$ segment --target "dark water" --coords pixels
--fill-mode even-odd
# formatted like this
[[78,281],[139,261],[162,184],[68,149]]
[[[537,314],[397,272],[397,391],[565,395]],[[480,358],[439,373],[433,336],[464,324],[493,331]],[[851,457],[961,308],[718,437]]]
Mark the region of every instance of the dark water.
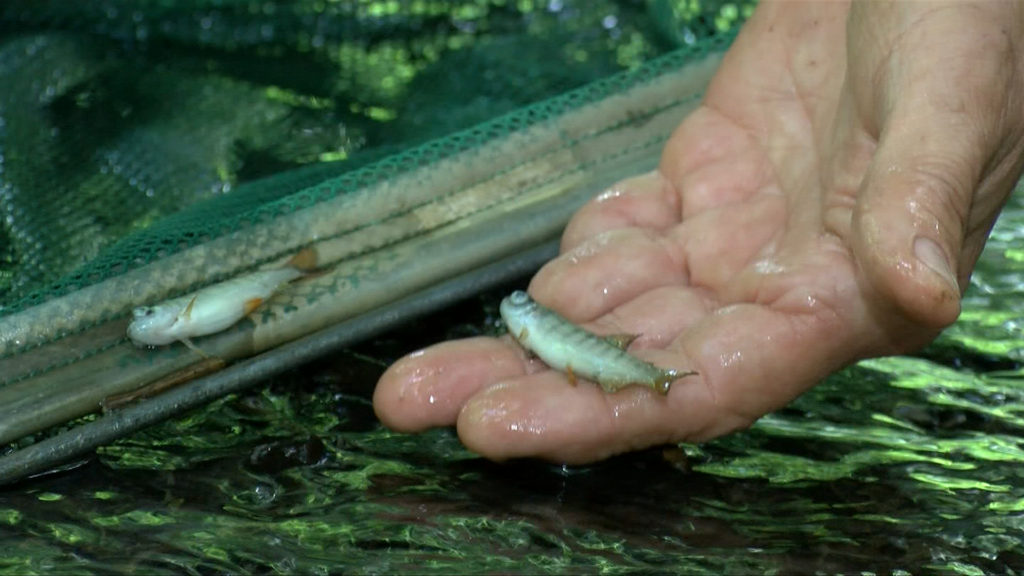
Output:
[[1024,265],[1024,208],[1016,198],[1000,223],[978,269],[962,319],[920,356],[867,361],[835,375],[782,411],[766,417],[748,431],[705,444],[654,449],[579,469],[526,461],[495,465],[467,453],[450,430],[403,436],[381,428],[369,403],[373,385],[385,364],[405,352],[440,339],[497,330],[497,291],[471,300],[410,327],[286,375],[245,396],[233,397],[110,446],[76,468],[0,491],[0,573],[126,572],[184,574],[291,573],[554,573],[731,573],[1020,574],[1024,566],[1024,403],[1018,289]]

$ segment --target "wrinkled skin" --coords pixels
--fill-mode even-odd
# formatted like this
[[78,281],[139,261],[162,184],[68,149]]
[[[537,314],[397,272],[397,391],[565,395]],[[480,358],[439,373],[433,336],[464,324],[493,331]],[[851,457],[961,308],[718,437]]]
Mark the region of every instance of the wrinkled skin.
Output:
[[912,351],[928,343],[959,315],[960,296],[995,218],[1021,172],[1024,108],[1021,42],[1024,20],[1017,2],[961,2],[949,3],[763,3],[727,55],[700,108],[681,124],[665,147],[658,171],[623,181],[581,209],[564,232],[561,254],[534,277],[529,291],[541,303],[599,333],[641,333],[630,350],[660,366],[698,370],[701,375],[677,381],[666,398],[638,386],[609,395],[592,385],[569,386],[565,377],[526,357],[511,340],[480,338],[443,343],[403,358],[383,375],[373,400],[378,415],[389,428],[408,432],[455,424],[465,446],[493,460],[530,456],[578,464],[669,441],[700,441],[744,428],[764,414],[782,406],[836,370],[860,358]]

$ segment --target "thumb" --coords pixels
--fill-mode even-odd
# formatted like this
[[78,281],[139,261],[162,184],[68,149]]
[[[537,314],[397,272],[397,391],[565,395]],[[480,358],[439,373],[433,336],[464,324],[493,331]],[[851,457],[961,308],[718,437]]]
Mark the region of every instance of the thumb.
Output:
[[[862,31],[868,57],[851,61],[852,78],[860,78],[857,104],[867,131],[876,132],[878,145],[860,187],[853,212],[851,244],[863,289],[883,326],[902,318],[920,333],[923,326],[933,333],[953,322],[960,313],[960,297],[991,226],[1021,171],[1021,60],[1017,57],[1016,40],[1024,19],[1018,4],[984,3],[943,3],[941,11],[930,4],[865,4],[856,6],[862,19],[851,18],[852,29]],[[879,35],[875,33],[884,22],[895,22],[890,44],[874,42]],[[925,342],[892,343],[899,349],[909,349]],[[902,18],[870,19],[880,14]]]
[[[920,135],[907,133],[888,138],[879,146],[873,164],[862,185],[853,215],[852,246],[862,284],[879,314],[895,314],[902,319],[936,331],[954,322],[960,313],[960,297],[967,280],[959,265],[965,231],[965,217],[969,212],[978,169],[954,149],[939,150],[934,147],[956,148],[954,143],[936,145],[926,150],[920,148]],[[907,138],[915,142],[916,150],[906,144]]]

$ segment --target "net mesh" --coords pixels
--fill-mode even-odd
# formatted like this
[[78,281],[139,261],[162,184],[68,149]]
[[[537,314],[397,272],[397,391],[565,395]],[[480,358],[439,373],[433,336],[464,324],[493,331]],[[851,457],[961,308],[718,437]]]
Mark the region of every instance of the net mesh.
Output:
[[112,1],[81,3],[11,0],[0,7],[0,212],[0,315],[11,314],[239,228],[438,160],[514,130],[521,121],[542,123],[547,115],[614,93],[622,84],[609,80],[522,115],[441,140],[432,140],[625,70],[635,70],[654,57],[733,29],[750,6],[724,2],[421,1],[281,2],[224,1]]

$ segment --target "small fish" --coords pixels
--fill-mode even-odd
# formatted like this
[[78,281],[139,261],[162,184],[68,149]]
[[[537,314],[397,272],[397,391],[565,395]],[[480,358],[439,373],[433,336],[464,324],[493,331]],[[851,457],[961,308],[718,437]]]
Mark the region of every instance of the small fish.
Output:
[[565,372],[573,384],[578,375],[599,384],[606,392],[614,392],[630,385],[647,386],[662,394],[667,394],[672,382],[685,376],[698,374],[694,372],[660,368],[627,353],[625,349],[636,336],[600,337],[584,330],[553,311],[538,304],[525,291],[515,291],[501,302],[500,313],[510,333],[523,347],[535,354],[552,368]]
[[191,342],[190,338],[220,332],[230,327],[252,312],[284,285],[304,275],[316,267],[316,252],[311,248],[306,248],[291,258],[287,264],[279,268],[257,271],[206,287],[196,292],[155,305],[138,307],[133,310],[133,319],[128,328],[128,336],[137,346],[160,346],[180,341],[204,356]]

